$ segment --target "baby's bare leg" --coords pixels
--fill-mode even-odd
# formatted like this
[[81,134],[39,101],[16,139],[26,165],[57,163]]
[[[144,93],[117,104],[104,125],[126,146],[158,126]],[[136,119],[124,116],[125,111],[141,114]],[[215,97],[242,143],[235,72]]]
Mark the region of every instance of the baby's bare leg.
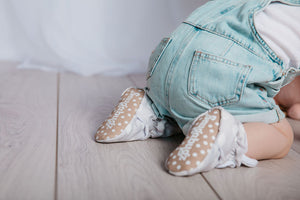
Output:
[[289,84],[281,89],[277,96],[275,98],[276,102],[287,110],[287,115],[292,118],[295,119],[300,120],[300,76],[298,76]]
[[289,151],[293,142],[293,132],[291,127],[287,120],[283,118],[283,120],[277,123],[272,124],[260,123],[259,122],[255,123],[245,123],[244,126],[247,134],[248,144],[248,152],[245,154],[250,157],[258,160],[267,159],[281,158],[288,154]]
[[289,117],[296,120],[300,120],[300,103],[298,103],[293,105],[288,109],[287,113],[288,117]]

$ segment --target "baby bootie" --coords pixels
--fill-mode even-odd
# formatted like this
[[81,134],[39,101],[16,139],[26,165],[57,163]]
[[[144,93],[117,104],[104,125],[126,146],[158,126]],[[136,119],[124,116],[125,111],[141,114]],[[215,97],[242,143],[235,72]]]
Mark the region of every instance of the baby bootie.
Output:
[[256,166],[257,161],[246,156],[247,148],[247,140],[246,133],[241,123],[238,121],[229,113],[221,107],[217,107],[198,116],[193,122],[186,137],[183,141],[170,155],[166,162],[166,166],[169,172],[170,173],[177,176],[186,176],[210,170],[214,168],[237,167],[244,164],[250,167]]
[[157,137],[168,136],[173,133],[166,133],[165,130],[166,125],[169,124],[167,120],[158,119],[153,111],[151,107],[150,101],[145,94],[144,90],[136,88],[129,88],[124,91],[118,104],[112,112],[110,116],[104,121],[97,131],[95,135],[95,141],[103,143],[120,142],[138,140],[144,140],[150,137],[154,138]]

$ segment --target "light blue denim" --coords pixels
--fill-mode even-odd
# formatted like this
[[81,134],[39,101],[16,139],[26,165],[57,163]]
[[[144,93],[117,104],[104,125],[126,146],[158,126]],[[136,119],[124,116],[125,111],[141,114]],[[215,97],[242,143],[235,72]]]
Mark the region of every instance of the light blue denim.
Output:
[[[213,107],[221,106],[242,122],[259,122],[272,123],[280,121],[286,116],[275,103],[273,97],[279,92],[280,88],[289,83],[295,76],[300,75],[300,66],[290,69],[273,51],[264,41],[256,31],[253,19],[255,13],[263,9],[273,1],[269,0],[215,0],[207,3],[193,12],[169,37],[163,39],[151,55],[148,68],[146,93],[152,102],[152,107],[158,116],[162,118],[166,116],[173,118],[181,128],[200,114]],[[279,2],[297,6],[300,6],[300,0],[283,0]]]

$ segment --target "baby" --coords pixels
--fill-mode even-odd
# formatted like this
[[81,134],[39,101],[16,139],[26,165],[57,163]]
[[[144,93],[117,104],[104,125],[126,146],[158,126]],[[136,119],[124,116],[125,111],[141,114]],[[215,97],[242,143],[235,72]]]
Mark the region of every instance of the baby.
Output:
[[179,133],[184,133],[186,137],[182,142],[170,155],[166,162],[166,167],[171,174],[178,176],[187,176],[217,168],[238,167],[242,164],[249,167],[255,167],[258,160],[280,158],[284,157],[290,150],[293,140],[293,132],[282,110],[286,111],[288,116],[300,120],[300,78],[300,39],[300,0],[283,0],[279,1],[265,0],[215,0],[207,3],[193,12],[169,37],[163,39],[153,52],[150,58],[147,76],[147,85],[144,89],[130,88],[124,91],[120,101],[108,119],[103,122],[95,136],[97,142],[106,143],[142,140],[149,138],[164,137]]

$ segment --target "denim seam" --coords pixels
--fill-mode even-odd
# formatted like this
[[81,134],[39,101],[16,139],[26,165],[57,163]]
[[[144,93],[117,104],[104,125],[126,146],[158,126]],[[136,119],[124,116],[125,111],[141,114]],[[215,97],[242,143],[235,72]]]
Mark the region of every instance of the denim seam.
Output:
[[[236,5],[240,4],[240,1],[246,1],[244,0],[235,0],[235,2],[232,1],[226,2],[224,0],[223,5],[226,4],[227,8],[228,9],[223,10],[219,13],[221,13],[221,15],[215,17],[211,18],[213,17],[206,18],[208,17],[202,16],[201,15],[201,19],[203,17],[205,19],[205,23],[206,25],[214,21],[215,20],[217,20],[215,19],[222,16],[222,14],[223,14],[228,12],[232,10],[232,7],[233,9]],[[199,21],[195,23],[197,23],[200,21],[196,20]],[[200,17],[199,14],[198,17]]]
[[[227,59],[212,55],[204,53],[200,51],[195,51],[189,72],[188,85],[188,94],[194,98],[196,94],[197,95],[197,99],[212,106],[221,105],[228,105],[239,101],[242,97],[245,86],[247,79],[248,76],[251,71],[252,67],[249,65],[245,65],[231,61]],[[214,61],[221,63],[222,63],[236,67],[244,67],[241,71],[242,74],[239,78],[238,83],[235,89],[235,97],[229,98],[225,100],[214,103],[210,102],[209,100],[203,97],[202,97],[196,93],[195,92],[194,84],[191,84],[192,80],[194,82],[195,79],[193,75],[191,75],[193,70],[193,65],[198,65],[201,58]],[[240,95],[239,96],[237,100],[236,95]],[[238,92],[238,91],[241,87],[240,92]],[[241,80],[244,79],[243,81]],[[192,89],[192,94],[191,92]]]
[[282,67],[283,66],[283,62],[275,53],[267,44],[261,37],[257,31],[254,24],[254,14],[260,10],[262,10],[272,1],[268,0],[266,2],[265,0],[265,5],[260,5],[252,9],[249,14],[248,21],[250,28],[255,37],[258,42],[258,43],[262,48],[272,59],[275,62]]
[[173,74],[175,67],[177,64],[178,63],[174,61],[177,60],[177,62],[188,45],[189,44],[191,43],[192,39],[196,36],[198,32],[193,33],[194,29],[192,29],[187,33],[187,37],[181,42],[179,46],[180,46],[176,52],[176,54],[173,58],[170,65],[169,69],[167,73],[165,85],[166,97],[166,103],[168,108],[170,104],[169,94],[171,82],[173,78]]
[[[300,6],[300,1],[298,0],[279,0],[279,2],[294,6]],[[271,2],[275,2],[278,0],[271,0]]]
[[220,33],[212,29],[210,29],[206,27],[200,26],[202,25],[192,23],[192,22],[185,21],[182,23],[185,23],[193,26],[200,29],[217,35],[233,41],[240,46],[244,48],[256,56],[257,56],[263,59],[264,60],[266,60],[266,58],[259,54],[254,51],[250,46],[250,44],[246,44],[240,41],[239,41],[231,36],[229,35],[223,34],[225,33]]
[[234,43],[232,40],[231,43],[226,47],[228,48],[224,48],[226,49],[219,55],[224,56],[227,54],[234,44]]
[[[246,121],[244,115],[234,115],[235,118],[239,120],[243,123],[256,122],[260,121],[261,122],[270,123],[268,124],[276,123],[280,121],[280,119],[284,119],[285,117],[282,113],[282,111],[277,108],[272,108],[274,109],[268,109],[268,111],[265,111],[254,114],[250,114],[250,119],[248,114],[247,117]],[[248,120],[251,119],[253,120]]]
[[[172,39],[171,37],[166,37],[164,38],[160,41],[159,46],[162,46],[162,50],[161,48],[158,56],[154,61],[152,64],[152,66],[146,71],[148,71],[147,73],[147,77],[146,79],[148,80],[150,78],[157,67],[158,63],[166,49],[169,45],[171,43]],[[159,49],[155,49],[152,53],[152,54],[155,53],[156,50],[160,50]],[[151,64],[150,62],[149,64]]]
[[222,62],[222,63],[234,66],[238,66],[240,67],[247,66],[247,65],[233,61],[230,60],[219,56],[214,55],[200,51],[196,51],[196,54],[198,55],[194,55],[200,58],[201,57],[206,58],[210,60],[213,60],[218,62]]
[[[270,102],[270,98],[266,98],[259,94],[258,95],[262,100],[263,101],[265,106],[269,107],[269,109],[274,109],[274,106],[272,102]],[[273,99],[272,97],[271,99]]]

